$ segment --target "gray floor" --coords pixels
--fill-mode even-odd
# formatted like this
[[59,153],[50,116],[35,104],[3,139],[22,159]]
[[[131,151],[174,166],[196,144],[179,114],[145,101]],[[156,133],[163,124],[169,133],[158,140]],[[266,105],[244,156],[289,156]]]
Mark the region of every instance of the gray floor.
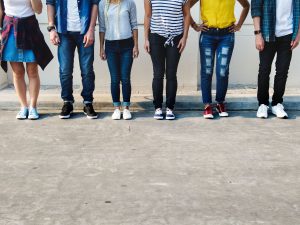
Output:
[[109,113],[102,113],[100,119],[91,122],[78,113],[74,119],[63,121],[58,119],[56,115],[46,113],[40,121],[18,121],[14,119],[15,112],[0,111],[0,225],[198,225],[300,225],[300,112],[290,112],[291,120],[280,120],[273,117],[267,120],[259,120],[253,117],[254,112],[234,112],[230,118],[208,121],[200,118],[198,112],[180,112],[178,121],[154,121],[149,113],[135,114],[136,118],[131,121],[111,121]]

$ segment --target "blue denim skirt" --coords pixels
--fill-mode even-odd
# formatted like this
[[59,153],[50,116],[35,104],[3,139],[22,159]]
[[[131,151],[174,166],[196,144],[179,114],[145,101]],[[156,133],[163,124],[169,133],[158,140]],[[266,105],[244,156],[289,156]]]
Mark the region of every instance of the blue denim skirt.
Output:
[[28,63],[32,62],[36,62],[36,59],[34,54],[32,50],[29,50],[17,49],[16,45],[16,41],[14,33],[14,29],[13,26],[12,26],[9,33],[9,36],[3,50],[2,59],[3,61],[12,62],[24,62]]

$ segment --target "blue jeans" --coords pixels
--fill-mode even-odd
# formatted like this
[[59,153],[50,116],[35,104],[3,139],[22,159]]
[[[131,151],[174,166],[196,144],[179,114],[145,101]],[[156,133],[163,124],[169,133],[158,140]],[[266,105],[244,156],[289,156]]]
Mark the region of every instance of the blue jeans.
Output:
[[212,86],[212,80],[214,68],[215,57],[217,57],[216,64],[216,77],[217,81],[216,88],[216,101],[219,103],[224,103],[228,87],[229,67],[234,47],[235,37],[235,33],[220,34],[216,33],[212,35],[202,32],[200,36],[200,44],[201,76],[201,84],[203,103],[206,104],[212,104],[212,96],[211,92]]
[[61,89],[61,98],[65,101],[74,102],[73,91],[73,77],[74,55],[76,47],[77,47],[79,58],[79,62],[81,71],[82,83],[83,86],[81,94],[83,98],[84,102],[93,102],[93,94],[95,87],[95,76],[93,67],[94,57],[94,45],[87,48],[84,47],[83,39],[84,35],[82,35],[78,32],[69,32],[66,34],[59,34],[60,40],[60,44],[58,48],[58,58],[60,66],[59,71],[60,75]]
[[113,101],[113,106],[117,107],[121,106],[120,97],[120,83],[122,83],[123,102],[123,106],[130,106],[131,90],[131,72],[133,61],[133,52],[134,42],[132,38],[127,39],[112,41],[106,40],[105,45],[105,51],[107,59],[109,69],[111,77],[111,93]]

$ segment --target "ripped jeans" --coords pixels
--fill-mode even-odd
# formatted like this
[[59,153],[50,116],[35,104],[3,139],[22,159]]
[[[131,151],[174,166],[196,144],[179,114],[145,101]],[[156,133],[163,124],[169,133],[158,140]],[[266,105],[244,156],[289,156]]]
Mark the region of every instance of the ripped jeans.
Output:
[[228,87],[229,67],[234,47],[235,37],[235,33],[220,34],[216,33],[212,35],[202,32],[200,36],[200,49],[201,71],[201,86],[203,102],[205,104],[212,104],[212,95],[211,91],[212,87],[212,79],[214,70],[215,58],[216,55],[216,103],[224,103]]

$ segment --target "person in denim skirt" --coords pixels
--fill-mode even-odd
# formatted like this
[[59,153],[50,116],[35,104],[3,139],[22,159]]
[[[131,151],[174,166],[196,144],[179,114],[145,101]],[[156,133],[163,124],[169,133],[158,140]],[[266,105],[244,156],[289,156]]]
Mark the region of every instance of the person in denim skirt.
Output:
[[58,50],[59,70],[61,86],[61,97],[64,102],[61,112],[59,116],[62,119],[69,119],[73,110],[73,105],[74,101],[73,92],[73,70],[75,49],[77,48],[82,80],[82,90],[81,95],[83,99],[84,106],[83,110],[89,119],[96,119],[97,115],[93,107],[93,94],[95,87],[95,77],[93,65],[94,59],[94,50],[95,28],[98,12],[98,8],[99,0],[47,0],[46,2],[48,10],[48,30],[50,34],[50,39],[53,45],[58,46]]
[[154,74],[152,85],[155,111],[154,115],[154,119],[161,120],[164,118],[162,110],[163,96],[164,76],[166,73],[166,114],[165,118],[168,120],[175,120],[175,115],[173,112],[175,106],[178,82],[177,84],[177,70],[181,54],[185,48],[190,24],[190,11],[189,0],[171,0],[167,1],[163,0],[144,0],[145,12],[144,26],[145,32],[145,49],[151,56],[153,67],[153,76]]
[[[217,80],[216,89],[216,101],[217,103],[216,108],[220,117],[228,117],[228,113],[225,106],[225,99],[228,87],[229,69],[231,59],[234,47],[235,39],[235,32],[240,30],[248,14],[250,6],[248,0],[237,0],[243,8],[239,21],[235,24],[236,21],[234,11],[236,0],[200,0],[201,13],[202,23],[201,25],[196,24],[192,18],[191,25],[197,32],[201,32],[200,38],[201,78],[201,87],[204,106],[204,118],[210,119],[214,119],[212,101],[212,95],[211,91],[212,87],[212,79],[214,68],[215,57],[216,59],[216,76]],[[191,6],[194,6],[199,0],[191,0]]]
[[251,12],[254,22],[254,30],[256,47],[259,52],[259,56],[260,60],[258,78],[258,88],[257,95],[259,106],[256,114],[258,118],[268,118],[269,100],[269,85],[271,69],[275,55],[277,55],[276,64],[276,74],[274,80],[274,91],[271,104],[272,108],[272,113],[279,118],[288,118],[288,115],[285,110],[283,104],[283,98],[285,91],[288,73],[292,57],[293,51],[299,44],[300,38],[300,29],[299,25],[300,15],[300,0],[252,0],[251,8]]
[[[21,104],[21,109],[15,118],[20,119],[27,119],[35,120],[39,118],[39,115],[37,109],[37,104],[40,88],[40,81],[38,69],[38,64],[43,70],[47,65],[52,60],[53,56],[44,39],[42,32],[40,31],[39,24],[35,16],[35,13],[40,14],[42,11],[42,0],[2,0],[0,7],[0,11],[1,25],[3,22],[3,26],[1,29],[1,66],[7,73],[7,62],[10,62],[12,70],[15,89]],[[26,92],[25,72],[26,70],[29,80],[29,86],[30,102],[28,107]]]
[[[131,78],[130,80],[133,59],[138,57],[139,53],[138,44],[138,30],[136,6],[134,0],[102,0],[99,5],[99,24],[100,28],[99,32],[100,40],[100,58],[107,61],[111,77],[111,91],[113,103],[115,109],[111,119],[120,120],[121,118],[120,83],[122,83],[123,105],[123,119],[128,120],[132,118],[129,108],[130,107],[131,89]],[[104,39],[105,41],[105,49],[104,46]]]

